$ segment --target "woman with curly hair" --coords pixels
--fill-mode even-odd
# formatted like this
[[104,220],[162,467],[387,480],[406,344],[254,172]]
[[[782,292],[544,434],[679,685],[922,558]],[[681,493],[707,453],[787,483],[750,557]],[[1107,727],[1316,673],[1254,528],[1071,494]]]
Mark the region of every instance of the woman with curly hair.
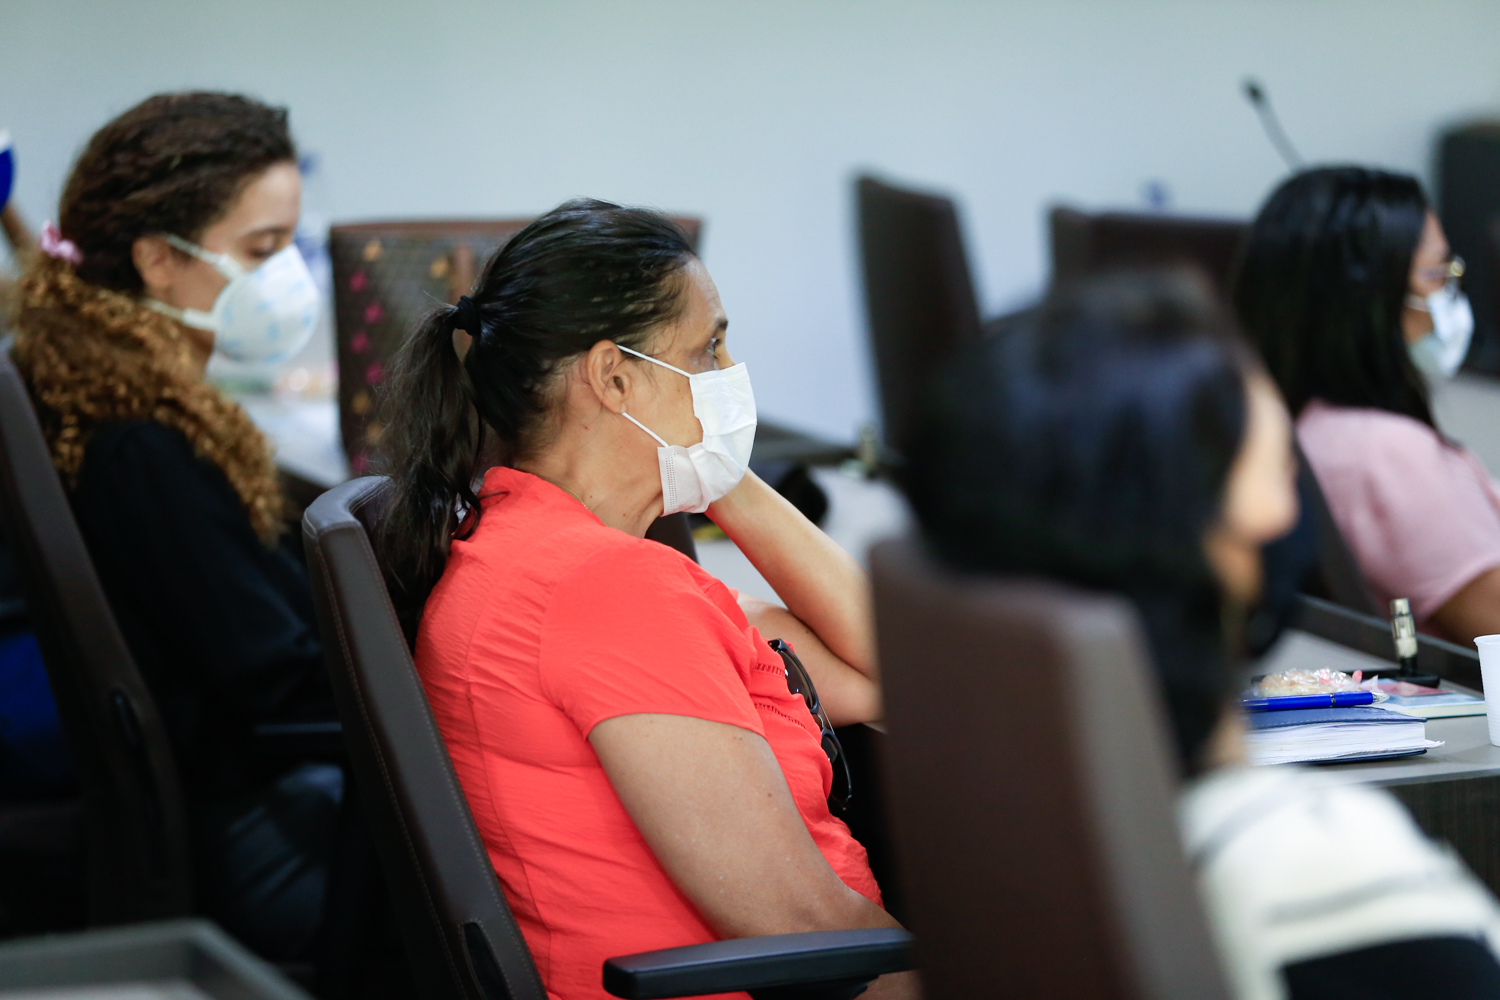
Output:
[[[265,956],[290,959],[307,952],[321,919],[329,842],[342,796],[342,774],[329,765],[273,766],[250,751],[251,727],[265,721],[332,714],[305,570],[281,543],[283,506],[269,446],[241,408],[204,380],[211,352],[266,358],[294,349],[315,312],[305,267],[291,243],[299,212],[300,180],[285,111],[225,93],[155,95],[95,133],[75,165],[61,199],[58,226],[44,229],[39,253],[20,280],[12,357],[27,382],[60,475],[116,618],[166,721],[192,811],[201,908]],[[280,325],[246,320],[254,305]]]

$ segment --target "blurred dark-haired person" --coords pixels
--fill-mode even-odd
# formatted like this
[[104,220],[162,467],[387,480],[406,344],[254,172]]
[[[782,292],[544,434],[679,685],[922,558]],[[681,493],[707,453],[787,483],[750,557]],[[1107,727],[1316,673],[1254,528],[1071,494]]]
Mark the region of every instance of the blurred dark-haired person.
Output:
[[113,613],[165,719],[193,816],[199,900],[206,912],[265,956],[291,959],[306,954],[318,929],[327,877],[328,843],[342,796],[342,772],[335,766],[272,764],[252,751],[251,731],[258,722],[332,715],[306,574],[282,544],[282,503],[270,449],[243,410],[203,378],[212,351],[243,360],[275,360],[300,347],[316,318],[317,294],[292,240],[299,213],[300,180],[285,111],[227,93],[179,93],[153,96],[102,127],[85,146],[64,188],[57,225],[44,226],[35,262],[22,275],[12,356],[26,381]]
[[[561,1000],[605,997],[599,971],[608,956],[735,937],[893,925],[863,850],[834,811],[848,775],[830,727],[875,719],[879,713],[867,582],[859,565],[747,468],[757,417],[748,371],[729,356],[726,316],[713,281],[674,224],[654,212],[576,200],[545,214],[495,253],[469,295],[432,315],[403,346],[385,402],[394,491],[379,540],[407,626],[415,631],[415,662],[484,842],[549,993]],[[786,603],[785,609],[738,596],[678,551],[642,537],[656,517],[703,510],[738,544]],[[915,986],[909,974],[881,977],[869,996],[909,996]],[[770,642],[791,642],[813,685]]]
[[1296,417],[1297,438],[1342,533],[1382,609],[1395,597],[1408,597],[1420,628],[1465,645],[1474,637],[1500,631],[1500,490],[1475,455],[1441,434],[1429,404],[1429,381],[1454,375],[1467,352],[1474,318],[1455,281],[1462,271],[1418,182],[1410,176],[1355,167],[1307,170],[1288,179],[1267,200],[1254,222],[1234,288],[1238,316]]
[[1016,331],[968,348],[939,383],[922,412],[905,486],[935,556],[964,571],[1039,577],[1126,596],[1138,611],[1184,776],[1180,825],[1229,977],[1240,1000],[1329,997],[1434,998],[1500,996],[1500,912],[1486,889],[1451,854],[1428,841],[1388,792],[1333,783],[1301,767],[1245,767],[1241,718],[1230,703],[1243,674],[1235,661],[1247,610],[1277,589],[1261,551],[1295,524],[1297,509],[1290,418],[1274,386],[1201,283],[1172,275],[1136,274],[1057,291]]

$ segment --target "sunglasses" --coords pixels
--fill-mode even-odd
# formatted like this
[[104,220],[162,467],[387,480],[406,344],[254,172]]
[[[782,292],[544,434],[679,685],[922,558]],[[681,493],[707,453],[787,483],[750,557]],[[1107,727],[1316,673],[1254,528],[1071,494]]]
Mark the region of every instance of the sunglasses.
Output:
[[844,812],[852,796],[852,779],[846,756],[831,723],[822,706],[811,678],[803,664],[786,642],[779,638],[768,641],[770,646],[783,659],[789,692],[802,698],[808,710],[818,722],[820,729],[820,743],[833,768],[833,787],[827,801],[831,810],[840,814]]

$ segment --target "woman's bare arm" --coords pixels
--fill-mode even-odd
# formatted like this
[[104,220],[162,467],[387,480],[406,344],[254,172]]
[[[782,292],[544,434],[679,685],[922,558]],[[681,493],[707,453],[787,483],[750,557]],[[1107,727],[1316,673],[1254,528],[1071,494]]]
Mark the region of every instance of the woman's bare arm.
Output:
[[878,683],[835,656],[812,630],[786,608],[742,594],[739,602],[749,621],[767,638],[781,638],[790,643],[812,678],[825,711],[834,727],[877,721],[883,717],[880,688]]
[[741,602],[748,616],[767,638],[780,637],[792,642],[812,677],[831,717],[840,725],[879,719],[879,697],[869,579],[860,565],[797,509],[754,474],[748,471],[739,486],[709,508],[708,514],[747,557],[785,604],[785,609],[748,599]]
[[29,228],[22,219],[13,204],[7,204],[0,212],[0,228],[15,253],[28,253],[36,249],[36,241]]
[[[799,814],[774,753],[762,736],[734,726],[685,716],[637,714],[605,720],[588,736],[618,797],[673,882],[717,933],[727,938],[826,930],[900,926],[884,910],[844,884],[819,851]],[[879,997],[915,997],[915,976],[882,976],[868,995]]]
[[1468,648],[1476,636],[1500,634],[1500,568],[1492,568],[1474,578],[1434,612],[1427,623],[1428,629],[1451,641]]

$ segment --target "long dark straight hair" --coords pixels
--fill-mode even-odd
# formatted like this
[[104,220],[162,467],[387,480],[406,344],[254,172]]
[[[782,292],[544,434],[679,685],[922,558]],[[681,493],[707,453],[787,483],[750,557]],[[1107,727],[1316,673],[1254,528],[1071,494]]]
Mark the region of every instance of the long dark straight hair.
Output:
[[1411,417],[1435,428],[1425,382],[1410,359],[1401,324],[1413,258],[1419,244],[1429,205],[1415,177],[1359,167],[1330,167],[1304,171],[1283,182],[1267,200],[1255,220],[1235,279],[1234,302],[1241,324],[1257,348],[1295,416],[1315,397],[1335,405],[1382,409]]
[[1255,364],[1205,284],[1190,275],[1143,272],[1108,277],[1054,291],[1030,317],[1012,329],[969,347],[939,380],[923,408],[904,483],[927,540],[939,559],[967,571],[1039,576],[1127,595],[1140,611],[1185,770],[1193,772],[1230,691],[1223,593],[1203,553],[1204,536],[1221,515],[1224,490],[1246,427],[1245,371]]
[[[383,402],[386,428],[381,457],[394,486],[377,541],[403,625],[413,640],[423,602],[443,571],[451,540],[469,536],[481,520],[477,485],[488,464],[512,464],[539,446],[561,368],[603,339],[644,351],[651,333],[676,319],[685,305],[679,273],[694,254],[682,230],[661,214],[595,200],[574,200],[557,207],[518,233],[489,260],[466,303],[433,311],[399,350]],[[454,340],[455,330],[463,330],[473,338],[461,361]]]

